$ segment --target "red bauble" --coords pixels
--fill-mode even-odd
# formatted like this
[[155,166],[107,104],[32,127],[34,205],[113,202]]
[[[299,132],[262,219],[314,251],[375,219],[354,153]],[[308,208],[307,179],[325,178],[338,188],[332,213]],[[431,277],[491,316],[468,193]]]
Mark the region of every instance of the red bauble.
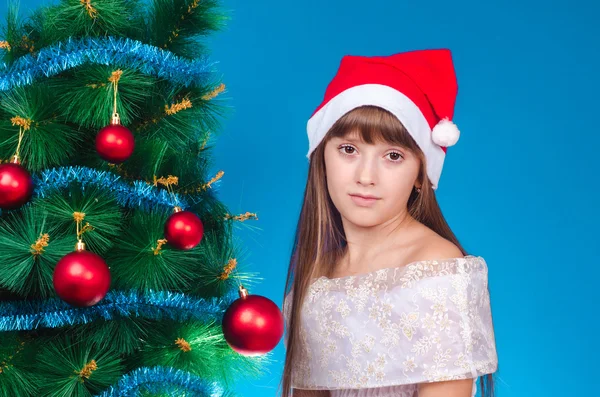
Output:
[[109,268],[101,257],[94,253],[87,251],[77,251],[66,255],[56,265],[53,276],[53,283],[55,291],[60,298],[71,305],[82,307],[86,307],[94,305],[103,299],[110,287],[111,279]]
[[0,208],[5,210],[17,208],[28,202],[31,197],[33,190],[33,184],[31,176],[27,170],[19,164],[13,163],[8,163],[0,165]]
[[110,124],[100,130],[96,137],[96,148],[98,155],[105,160],[115,164],[124,162],[126,160],[130,157],[134,150],[135,144],[135,140],[131,131],[125,127],[119,124]]
[[168,243],[177,249],[186,250],[192,249],[201,242],[204,232],[203,224],[200,218],[194,213],[187,211],[182,211],[176,207],[176,211],[168,219],[164,227],[164,233]]
[[222,325],[223,333],[226,341],[233,350],[245,356],[255,356],[267,353],[273,349],[280,341],[284,331],[284,321],[282,313],[276,304],[268,298],[258,295],[248,295],[244,288],[240,286],[240,298],[234,301],[224,314]]

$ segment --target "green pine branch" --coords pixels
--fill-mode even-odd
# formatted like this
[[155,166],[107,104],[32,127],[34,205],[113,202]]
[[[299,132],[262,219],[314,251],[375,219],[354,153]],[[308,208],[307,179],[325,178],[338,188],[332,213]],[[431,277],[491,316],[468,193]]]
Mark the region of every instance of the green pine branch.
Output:
[[200,247],[202,255],[202,262],[206,265],[198,269],[195,275],[195,281],[192,286],[191,293],[198,296],[208,297],[213,296],[220,296],[231,290],[237,290],[240,284],[252,292],[252,287],[261,279],[256,272],[250,272],[245,270],[243,264],[247,255],[242,249],[240,242],[222,241],[215,233],[208,231],[203,238],[203,242]]
[[[76,339],[83,340],[96,345],[102,350],[107,349],[112,349],[120,355],[131,357],[139,351],[147,339],[149,333],[153,332],[154,329],[164,326],[161,322],[151,320],[141,317],[131,317],[117,316],[109,321],[96,321],[76,327]],[[135,360],[138,365],[144,365],[139,360]]]
[[115,350],[108,348],[101,348],[84,340],[76,340],[67,334],[58,336],[47,341],[36,358],[36,366],[39,390],[39,396],[50,397],[90,397],[100,392],[109,386],[117,382],[124,372],[124,367],[118,354]]
[[32,360],[31,354],[34,350],[34,345],[29,338],[20,337],[17,332],[5,332],[0,334],[0,397],[28,396],[35,395],[37,388],[35,380],[35,376],[31,366]]
[[140,36],[143,31],[143,25],[133,25],[132,21],[142,22],[140,13],[144,8],[140,1],[130,0],[62,0],[57,4],[43,8],[39,26],[38,25],[40,39],[37,47],[46,46],[62,41],[70,37],[120,36],[127,32],[130,37],[136,35]]
[[122,211],[120,206],[109,192],[93,186],[82,186],[78,183],[74,183],[66,189],[56,189],[50,192],[47,197],[36,200],[35,205],[45,210],[50,221],[59,227],[60,232],[67,236],[71,236],[72,248],[77,241],[77,219],[74,214],[80,214],[83,218],[80,224],[80,230],[89,224],[90,230],[81,234],[81,238],[89,250],[102,255],[112,248],[121,232],[122,218]]
[[119,238],[119,242],[106,255],[106,261],[111,266],[112,283],[113,289],[123,289],[134,288],[142,291],[155,290],[168,290],[185,292],[189,290],[196,268],[201,265],[198,247],[187,251],[173,249],[161,242],[164,238],[164,225],[171,212],[158,212],[148,213],[141,211],[134,211],[132,215]]
[[[8,159],[14,154],[18,145],[20,126],[23,130],[23,137],[20,154],[29,169],[34,172],[54,166],[66,164],[75,151],[78,144],[83,138],[77,130],[63,121],[55,110],[56,101],[50,86],[40,84],[26,87],[17,87],[12,90],[0,93],[0,107],[3,113],[7,118],[0,120],[0,158]],[[21,120],[15,124],[15,117]]]
[[175,54],[189,58],[194,58],[207,53],[206,47],[199,42],[199,38],[222,29],[227,18],[218,7],[218,2],[214,0],[154,0],[149,11],[145,10],[143,2],[136,0],[61,0],[56,4],[43,6],[33,12],[28,18],[20,19],[18,15],[18,2],[11,2],[8,9],[7,20],[3,36],[5,41],[10,45],[11,51],[5,53],[4,60],[9,64],[23,55],[34,53],[41,48],[63,41],[69,38],[110,36],[127,37],[171,51]]
[[[85,65],[70,72],[68,78],[64,76],[50,80],[50,84],[57,98],[57,106],[64,118],[72,123],[97,131],[110,123],[114,107],[114,85],[108,80],[117,68],[105,65]],[[122,124],[127,126],[145,115],[145,104],[153,94],[153,86],[159,81],[151,76],[144,75],[137,71],[128,69],[119,69],[123,72],[118,83],[117,108]]]
[[46,298],[54,295],[54,289],[52,283],[52,275],[55,264],[65,255],[73,251],[74,242],[59,231],[58,227],[49,221],[49,214],[36,206],[31,206],[20,212],[12,212],[10,216],[5,218],[0,218],[0,262],[11,266],[0,266],[0,286],[21,296],[32,298],[37,297]]
[[10,2],[8,6],[5,25],[2,26],[3,47],[4,49],[2,59],[6,64],[11,64],[16,59],[30,52],[29,49],[23,39],[25,36],[25,30],[22,21],[19,16],[19,4],[15,2]]
[[142,350],[141,362],[151,366],[155,365],[172,367],[195,374],[204,379],[224,382],[224,386],[231,386],[232,381],[241,376],[253,378],[261,374],[265,366],[270,360],[269,356],[263,356],[259,359],[242,356],[232,351],[224,339],[220,324],[189,321],[181,324],[168,322],[150,334]]
[[218,2],[214,0],[153,0],[149,15],[149,30],[150,34],[149,43],[168,50],[176,54],[191,58],[196,57],[206,52],[205,47],[199,45],[198,36],[203,36],[221,29],[227,19],[218,8]]

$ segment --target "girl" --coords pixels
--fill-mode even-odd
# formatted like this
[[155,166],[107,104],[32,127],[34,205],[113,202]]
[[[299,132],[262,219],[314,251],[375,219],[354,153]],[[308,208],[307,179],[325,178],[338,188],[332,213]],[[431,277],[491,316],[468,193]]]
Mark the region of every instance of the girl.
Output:
[[435,196],[447,148],[457,142],[460,133],[452,121],[458,86],[449,50],[424,50],[379,57],[345,56],[322,101],[308,123],[309,157],[310,163],[306,188],[287,279],[284,300],[286,358],[282,382],[283,396],[468,397],[475,395],[478,377],[482,394],[489,397],[493,391],[492,373],[497,370],[497,358],[487,282],[487,267],[483,258],[467,254],[445,221]]

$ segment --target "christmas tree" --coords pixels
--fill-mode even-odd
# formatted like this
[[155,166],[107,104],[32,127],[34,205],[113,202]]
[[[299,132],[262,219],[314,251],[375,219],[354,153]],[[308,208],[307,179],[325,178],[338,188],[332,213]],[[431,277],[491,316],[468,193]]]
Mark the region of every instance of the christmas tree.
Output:
[[211,143],[228,108],[222,97],[225,88],[202,39],[222,27],[227,19],[215,0],[153,0],[150,5],[135,0],[61,0],[56,4],[42,6],[22,18],[15,3],[9,6],[0,44],[4,62],[0,66],[0,329],[0,397],[31,396],[229,396],[236,380],[262,374],[270,360],[269,353],[283,333],[281,313],[271,300],[247,293],[257,275],[239,270],[241,250],[233,232],[258,218],[253,213],[231,214],[215,193],[224,173],[211,163]]

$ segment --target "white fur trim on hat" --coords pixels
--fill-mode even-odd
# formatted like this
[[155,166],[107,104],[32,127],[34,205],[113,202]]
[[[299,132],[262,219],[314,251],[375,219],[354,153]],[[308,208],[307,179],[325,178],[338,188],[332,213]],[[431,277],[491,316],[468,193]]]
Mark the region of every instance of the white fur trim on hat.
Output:
[[427,121],[416,104],[405,95],[397,90],[385,85],[375,84],[366,84],[352,87],[342,92],[333,98],[309,119],[307,125],[307,131],[309,142],[309,149],[307,155],[309,159],[311,154],[320,143],[325,135],[337,120],[352,109],[365,105],[371,105],[380,107],[389,111],[399,119],[424,153],[427,161],[427,173],[434,189],[437,189],[445,158],[445,153],[440,146],[432,140],[432,132]]
[[432,131],[432,141],[440,146],[449,147],[455,145],[458,141],[460,136],[460,132],[456,125],[451,121],[447,118],[440,120],[437,125],[435,125]]

